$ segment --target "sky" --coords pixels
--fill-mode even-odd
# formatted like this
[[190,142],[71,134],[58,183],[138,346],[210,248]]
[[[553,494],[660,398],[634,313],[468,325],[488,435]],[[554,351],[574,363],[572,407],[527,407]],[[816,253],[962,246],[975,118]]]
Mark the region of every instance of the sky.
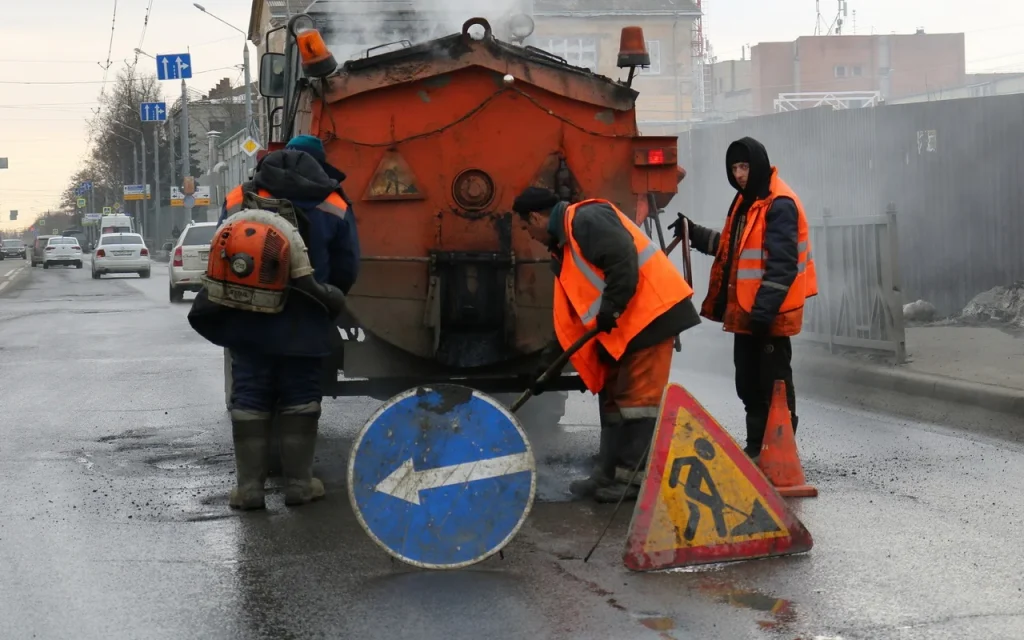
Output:
[[[240,85],[243,35],[194,8],[189,0],[46,0],[46,14],[36,13],[39,6],[27,0],[3,0],[3,17],[0,21],[0,157],[9,158],[9,169],[0,171],[0,230],[25,226],[38,214],[56,206],[71,174],[82,165],[88,149],[86,120],[92,115],[105,76],[111,82],[118,71],[134,61],[136,46],[153,55],[190,51],[195,73],[189,87],[206,94],[223,76]],[[966,32],[967,71],[1024,72],[1024,47],[1018,35],[1024,27],[1024,4],[1001,0],[850,0],[845,33],[912,33],[920,26],[930,33]],[[706,31],[718,60],[739,58],[743,46],[765,41],[786,41],[814,33],[816,14],[814,0],[705,0]],[[210,12],[246,32],[252,0],[206,0],[200,3]],[[821,12],[830,24],[836,13],[837,0],[821,0]],[[162,82],[168,103],[181,93],[179,82]],[[139,68],[155,72],[155,61],[140,55]],[[9,222],[8,211],[19,210],[19,221]],[[254,47],[250,51],[255,79],[257,59]],[[100,65],[110,59],[108,71]],[[143,25],[149,7],[148,27]]]

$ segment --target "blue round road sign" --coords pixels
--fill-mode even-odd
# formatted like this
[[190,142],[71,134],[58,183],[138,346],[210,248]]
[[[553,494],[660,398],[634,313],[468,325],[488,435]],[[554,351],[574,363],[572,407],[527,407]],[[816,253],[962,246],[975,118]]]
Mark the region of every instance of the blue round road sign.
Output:
[[529,514],[536,491],[536,465],[528,439],[512,414],[497,401],[468,387],[444,384],[410,389],[389,400],[369,419],[354,442],[348,469],[349,498],[357,518],[370,537],[391,555],[413,566],[435,569],[455,569],[481,562],[501,550],[516,534]]

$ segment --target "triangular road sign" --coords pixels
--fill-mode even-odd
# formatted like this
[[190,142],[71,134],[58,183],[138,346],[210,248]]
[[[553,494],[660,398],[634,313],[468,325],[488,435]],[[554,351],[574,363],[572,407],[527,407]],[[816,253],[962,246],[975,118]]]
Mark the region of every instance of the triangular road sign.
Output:
[[363,199],[374,201],[401,200],[421,200],[426,198],[417,178],[403,156],[395,151],[388,151],[384,155],[368,185]]
[[735,441],[681,385],[669,384],[664,393],[646,475],[633,515],[624,557],[625,566],[631,570],[642,571],[800,553],[812,549],[813,542],[810,534],[781,497]]

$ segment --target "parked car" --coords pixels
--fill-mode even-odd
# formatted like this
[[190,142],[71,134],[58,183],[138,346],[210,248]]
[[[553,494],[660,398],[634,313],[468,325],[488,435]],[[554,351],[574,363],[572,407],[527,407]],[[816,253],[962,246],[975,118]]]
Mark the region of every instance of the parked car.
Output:
[[142,278],[149,278],[151,273],[151,264],[150,253],[141,235],[136,233],[115,233],[101,235],[92,259],[92,279],[100,279],[101,275],[116,273],[137,273]]
[[24,242],[20,239],[4,239],[2,242],[2,250],[0,250],[0,260],[9,257],[27,259],[27,249]]
[[72,237],[63,237],[53,236],[48,239],[47,244],[43,252],[42,264],[44,269],[48,269],[53,265],[73,266],[77,269],[81,269],[83,265],[83,252],[78,240]]
[[43,263],[43,256],[47,245],[50,238],[56,237],[57,236],[45,235],[35,237],[31,251],[31,266],[34,267]]
[[203,286],[201,278],[205,273],[211,244],[218,225],[214,222],[193,222],[188,224],[178,239],[174,248],[169,273],[169,298],[171,302],[182,302],[185,291],[199,292]]

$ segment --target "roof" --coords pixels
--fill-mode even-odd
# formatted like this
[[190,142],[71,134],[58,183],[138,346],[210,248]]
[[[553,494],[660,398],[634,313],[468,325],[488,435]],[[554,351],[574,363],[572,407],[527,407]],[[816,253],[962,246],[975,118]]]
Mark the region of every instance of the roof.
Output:
[[700,11],[693,0],[534,0],[534,12],[538,15],[569,15],[573,14],[594,15],[635,15],[658,14],[675,14],[700,15]]

